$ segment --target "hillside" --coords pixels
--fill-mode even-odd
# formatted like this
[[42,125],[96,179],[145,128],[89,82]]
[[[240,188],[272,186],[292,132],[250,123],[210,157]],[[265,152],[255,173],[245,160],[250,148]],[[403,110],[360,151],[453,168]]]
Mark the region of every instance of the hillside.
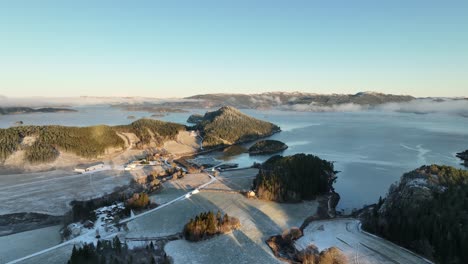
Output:
[[431,165],[421,167],[402,176],[399,183],[391,186],[387,197],[363,214],[363,229],[375,233],[398,244],[411,249],[439,263],[468,263],[468,214],[468,171],[446,166]]
[[282,156],[278,155],[269,159],[260,166],[259,172],[254,182],[254,187],[259,198],[267,200],[271,200],[279,202],[294,202],[313,199],[318,195],[328,193],[333,190],[333,184],[336,179],[333,163],[319,158],[313,155],[300,154],[296,154],[292,156]]
[[48,126],[31,126],[13,127],[5,129],[0,129],[0,161],[4,161],[11,155],[18,151],[24,151],[26,161],[33,163],[41,163],[54,161],[59,156],[60,152],[68,152],[84,158],[95,158],[106,153],[109,149],[122,150],[125,148],[125,141],[118,134],[118,132],[134,133],[140,141],[138,146],[143,146],[152,143],[156,145],[161,145],[167,140],[176,138],[178,132],[186,129],[183,125],[147,119],[141,119],[127,125],[112,127],[103,125],[86,127]]
[[247,142],[271,135],[280,131],[279,127],[271,123],[259,120],[244,114],[235,108],[226,106],[216,111],[205,113],[201,122],[197,124],[196,128],[200,130],[204,138],[203,143],[203,147],[214,147],[226,145],[232,145],[238,143]]
[[116,126],[112,128],[116,131],[121,132],[133,133],[139,138],[140,142],[138,145],[140,147],[153,143],[157,146],[161,146],[164,142],[168,140],[175,139],[179,131],[184,131],[186,130],[185,126],[180,124],[150,119],[140,119],[128,125]]

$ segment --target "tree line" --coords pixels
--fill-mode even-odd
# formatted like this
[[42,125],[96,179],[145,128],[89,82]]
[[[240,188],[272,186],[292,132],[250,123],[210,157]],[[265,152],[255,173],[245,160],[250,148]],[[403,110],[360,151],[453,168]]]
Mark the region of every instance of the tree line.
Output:
[[162,257],[161,254],[152,242],[148,245],[146,247],[133,249],[129,249],[125,243],[121,242],[117,235],[111,240],[99,240],[96,245],[86,243],[81,247],[78,248],[74,245],[70,258],[67,263],[70,264],[121,264],[146,263],[150,264],[163,263],[170,263],[165,254]]

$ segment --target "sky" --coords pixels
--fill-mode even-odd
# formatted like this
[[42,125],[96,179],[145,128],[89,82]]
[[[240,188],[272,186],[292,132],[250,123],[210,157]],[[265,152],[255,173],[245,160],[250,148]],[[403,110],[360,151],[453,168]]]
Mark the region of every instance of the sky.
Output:
[[208,93],[257,93],[273,91],[325,93],[352,93],[368,91],[419,96],[468,96],[468,1],[414,1],[410,0],[376,1],[313,1],[244,0],[228,1],[179,0],[167,1],[98,1],[0,0],[0,94],[9,97],[34,96],[58,97],[71,96],[126,96],[179,97]]

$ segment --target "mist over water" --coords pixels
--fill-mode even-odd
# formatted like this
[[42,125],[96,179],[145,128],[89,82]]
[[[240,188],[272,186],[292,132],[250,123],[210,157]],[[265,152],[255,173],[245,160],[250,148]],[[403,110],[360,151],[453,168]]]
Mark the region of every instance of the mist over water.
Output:
[[[246,114],[277,124],[282,128],[282,132],[274,135],[270,138],[285,142],[289,147],[282,155],[292,155],[296,153],[304,153],[313,154],[327,160],[334,161],[336,170],[340,171],[335,187],[341,198],[338,208],[346,211],[376,202],[380,196],[384,196],[390,185],[398,180],[402,174],[425,164],[443,164],[461,168],[460,160],[455,157],[455,153],[467,149],[468,131],[468,119],[458,115],[435,113],[426,115],[388,111],[333,112],[306,112],[242,110]],[[127,111],[107,106],[82,106],[73,108],[79,112],[69,113],[42,113],[0,116],[0,127],[4,128],[12,126],[16,121],[22,120],[25,125],[47,125],[52,124],[72,126],[85,126],[102,124],[111,125],[127,124],[133,122],[128,116],[139,118],[151,118],[152,113],[136,111]],[[255,162],[263,162],[271,156],[257,156],[251,157],[246,153],[234,156],[227,156],[221,152],[215,152],[207,155],[241,164],[241,167],[251,165]],[[172,113],[162,117],[153,117],[156,119],[186,124],[187,117],[194,113],[204,113],[206,109],[195,109],[185,113]],[[249,147],[251,143],[244,146]]]

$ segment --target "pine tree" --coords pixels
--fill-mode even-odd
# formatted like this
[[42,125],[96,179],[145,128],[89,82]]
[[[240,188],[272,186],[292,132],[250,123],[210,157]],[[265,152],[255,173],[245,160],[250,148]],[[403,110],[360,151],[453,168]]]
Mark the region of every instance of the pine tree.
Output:
[[114,249],[119,253],[121,253],[122,248],[122,244],[119,238],[117,237],[119,236],[115,236],[113,240],[113,249]]

